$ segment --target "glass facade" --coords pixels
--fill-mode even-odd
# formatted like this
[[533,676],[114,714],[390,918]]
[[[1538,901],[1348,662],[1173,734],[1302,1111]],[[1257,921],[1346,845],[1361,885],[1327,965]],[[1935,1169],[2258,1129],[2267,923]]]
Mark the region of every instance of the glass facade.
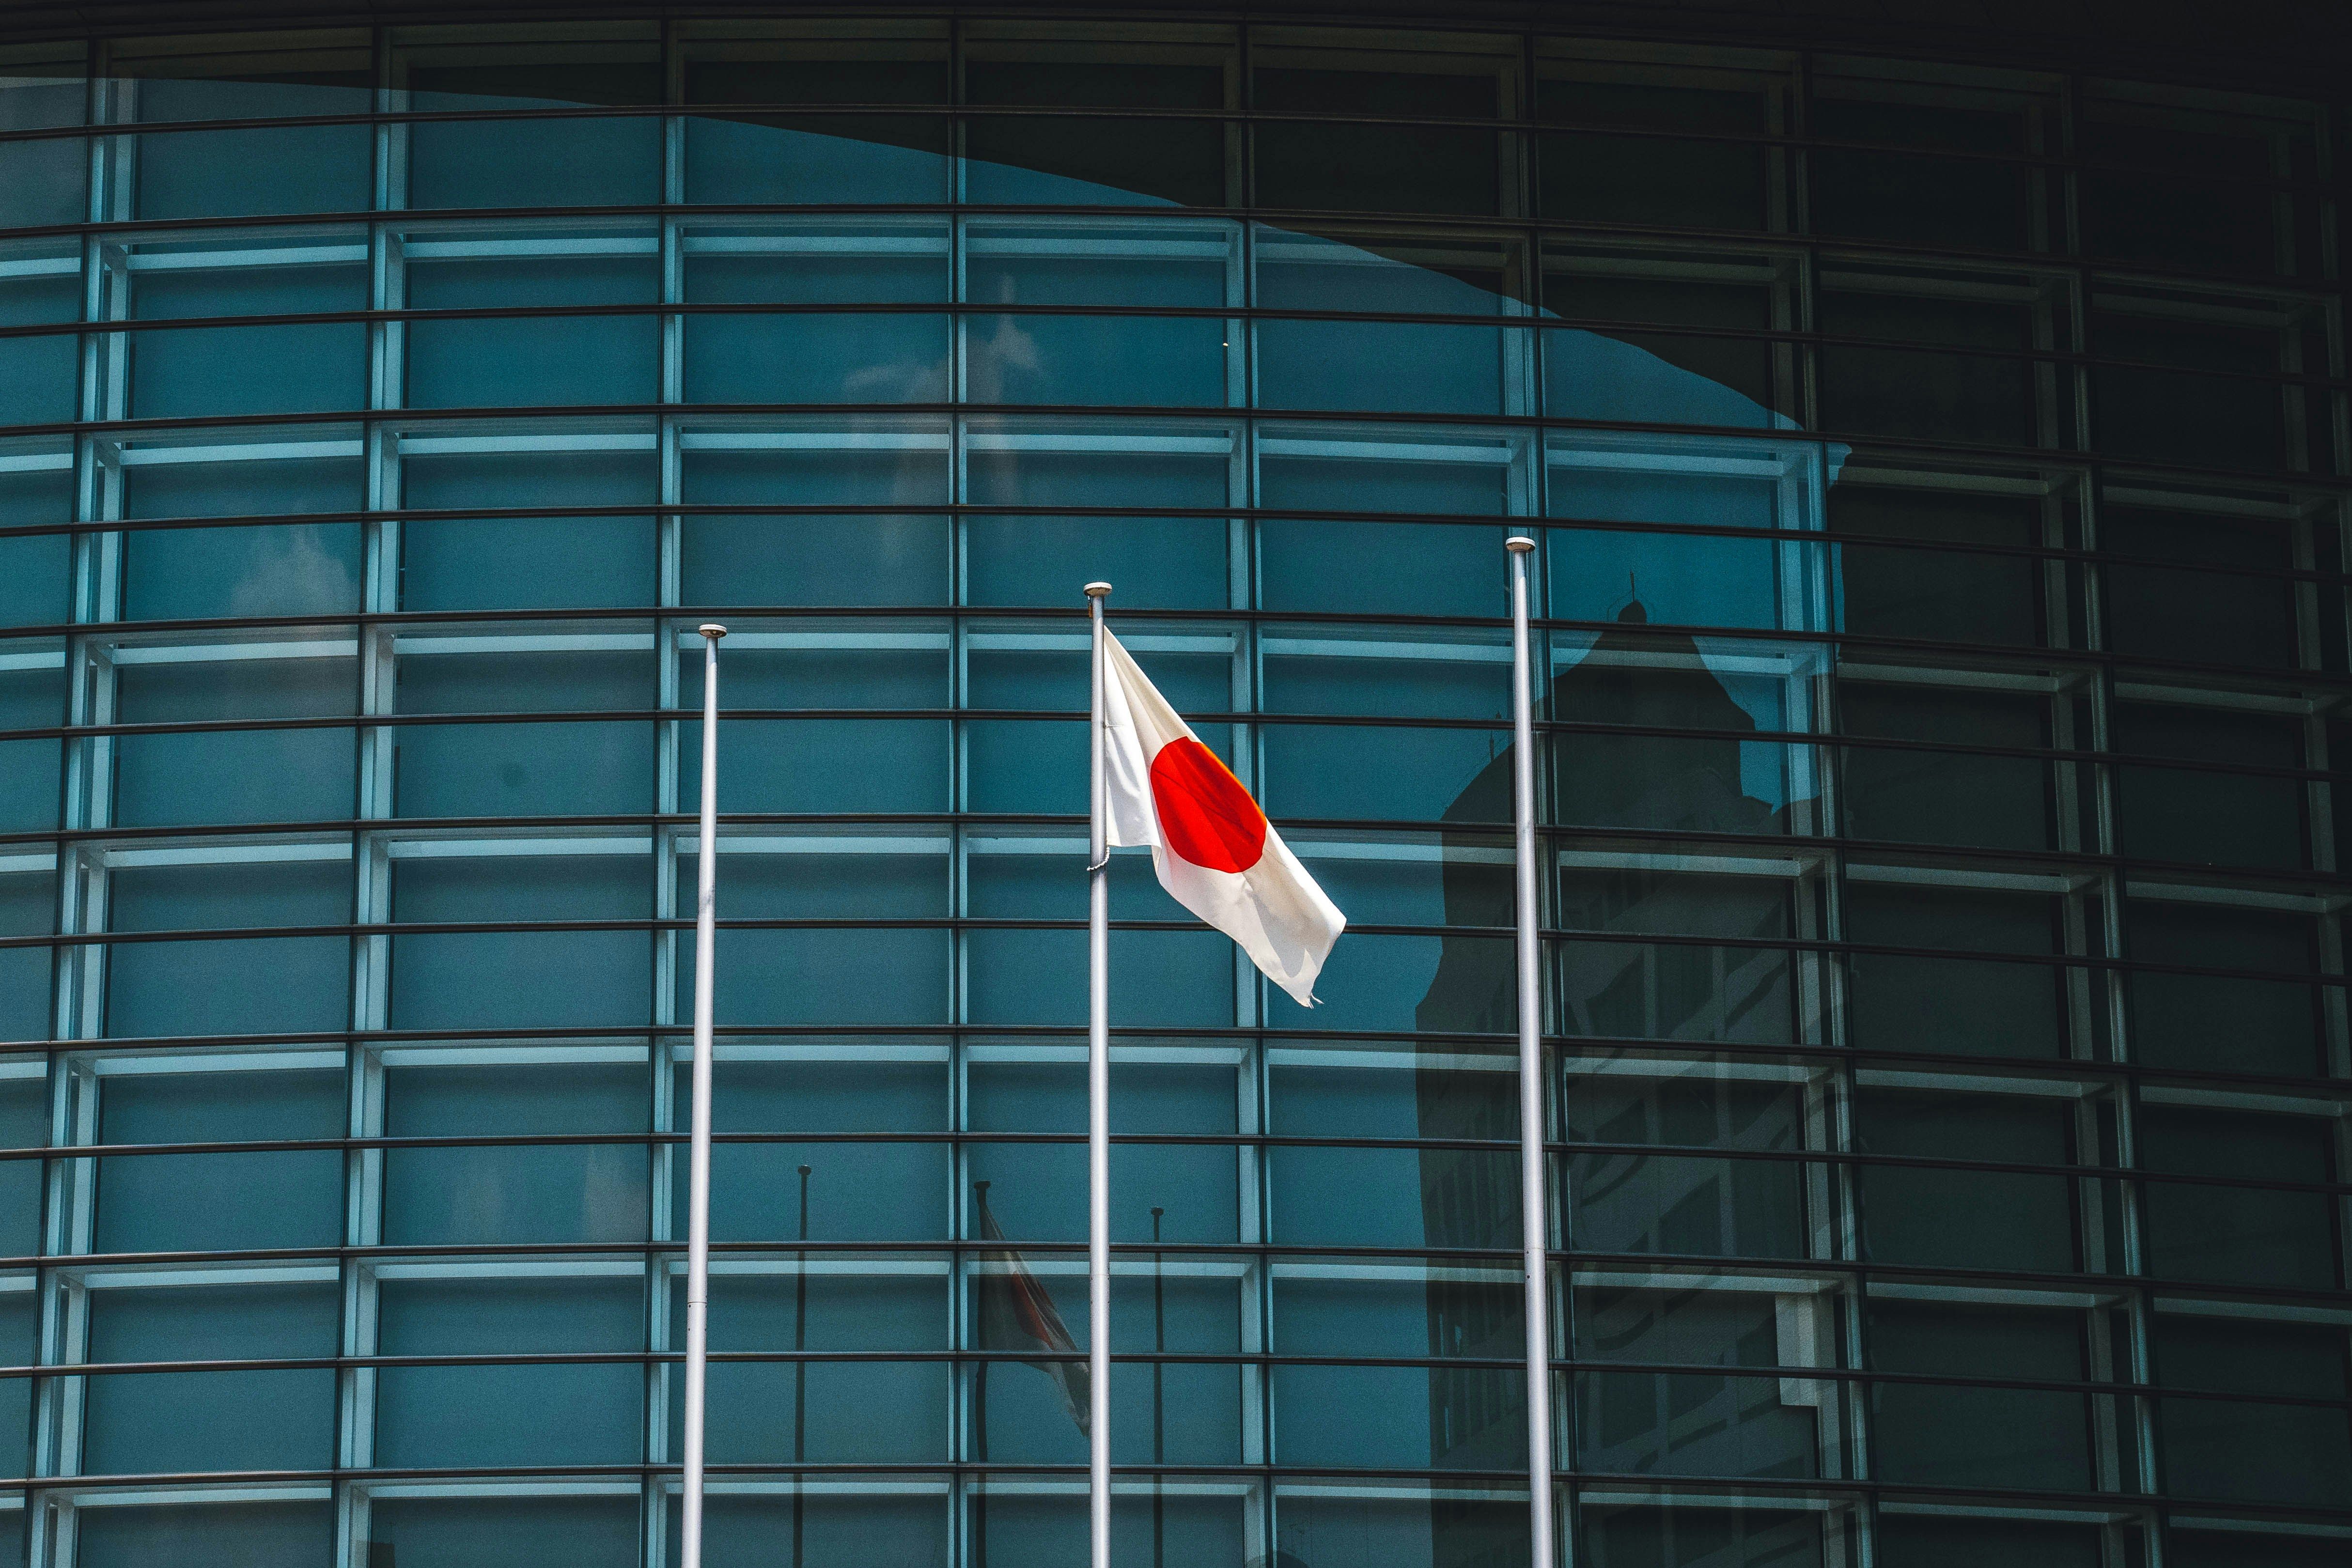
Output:
[[980,1292],[1014,1251],[1084,1335],[1085,580],[1112,580],[1111,622],[1352,918],[1308,1013],[1161,895],[1139,857],[1113,862],[1116,1540],[1131,1567],[1493,1568],[1527,1562],[1504,536],[1536,534],[1557,1516],[1579,1568],[2306,1568],[2352,1551],[2352,1298],[2345,1291],[2347,1035],[2338,827],[2352,827],[2343,515],[2351,488],[2335,222],[2342,106],[2248,86],[1528,32],[889,16],[398,27],[0,43],[0,1561],[37,1568],[663,1568],[677,1562],[686,1051],[703,619],[725,619],[709,1561],[1041,1568],[1085,1562],[1085,1446],[1052,1378],[984,1334]]

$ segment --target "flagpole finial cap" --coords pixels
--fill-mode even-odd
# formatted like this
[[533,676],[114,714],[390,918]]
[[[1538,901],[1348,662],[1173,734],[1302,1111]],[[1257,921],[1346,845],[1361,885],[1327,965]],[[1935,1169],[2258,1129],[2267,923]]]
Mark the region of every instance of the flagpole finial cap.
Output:
[[724,637],[727,633],[727,628],[722,624],[712,622],[700,625],[697,629],[699,633],[709,639],[715,640]]
[[1507,550],[1522,554],[1532,551],[1535,548],[1535,540],[1531,538],[1522,535],[1515,535],[1507,538],[1505,542]]
[[1084,590],[1086,596],[1097,599],[1107,596],[1112,591],[1112,586],[1109,582],[1097,580],[1086,583]]

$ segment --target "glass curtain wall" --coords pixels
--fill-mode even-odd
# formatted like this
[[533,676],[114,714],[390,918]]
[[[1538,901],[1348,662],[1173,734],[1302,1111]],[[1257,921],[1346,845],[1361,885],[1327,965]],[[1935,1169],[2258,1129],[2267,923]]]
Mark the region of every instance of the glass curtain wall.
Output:
[[986,1301],[1020,1268],[1085,1328],[1083,584],[1109,579],[1111,622],[1352,919],[1308,1012],[1117,857],[1112,873],[1115,1537],[1124,1564],[1486,1568],[1526,1561],[1504,537],[1536,534],[1556,1511],[1566,1557],[1592,1568],[2316,1565],[2352,1540],[2345,970],[2347,392],[2334,235],[2341,105],[2033,70],[1502,33],[902,17],[406,28],[0,46],[0,1561],[41,1568],[667,1568],[677,1562],[685,1104],[702,620],[725,620],[709,1561],[723,1564],[1083,1563],[1086,1441],[1030,1348],[990,1342]]

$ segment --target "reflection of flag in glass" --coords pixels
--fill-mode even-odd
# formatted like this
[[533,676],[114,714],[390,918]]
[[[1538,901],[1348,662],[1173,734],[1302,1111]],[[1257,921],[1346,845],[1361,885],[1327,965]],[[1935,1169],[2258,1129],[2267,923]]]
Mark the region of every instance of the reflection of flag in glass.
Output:
[[[1000,1248],[982,1251],[978,1290],[978,1326],[982,1350],[1033,1351],[1076,1356],[1079,1353],[1047,1292],[1014,1250]],[[1029,1363],[1055,1381],[1067,1411],[1082,1434],[1090,1434],[1088,1367],[1080,1360],[1045,1360]],[[975,1184],[982,1236],[988,1241],[1002,1243],[1006,1239],[988,1206],[985,1183]]]

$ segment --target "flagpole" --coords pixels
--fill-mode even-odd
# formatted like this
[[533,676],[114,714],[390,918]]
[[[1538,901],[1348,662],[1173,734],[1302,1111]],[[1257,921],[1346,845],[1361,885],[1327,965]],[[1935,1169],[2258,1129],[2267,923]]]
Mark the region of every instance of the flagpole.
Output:
[[1515,535],[1505,541],[1510,554],[1513,674],[1515,862],[1517,887],[1517,960],[1526,1351],[1531,1560],[1532,1568],[1554,1568],[1548,1274],[1540,969],[1528,578],[1533,538]]
[[1091,1568],[1110,1568],[1110,1500],[1108,1176],[1108,840],[1106,786],[1104,601],[1112,585],[1097,580],[1086,585],[1091,633],[1091,699],[1089,816],[1089,960],[1088,1114],[1089,1222],[1088,1251],[1089,1511]]
[[688,1211],[688,1259],[683,1431],[682,1568],[700,1568],[704,1490],[704,1442],[708,1338],[709,1183],[715,955],[715,854],[719,641],[727,633],[724,626],[707,622],[697,629],[705,639],[698,840]]

